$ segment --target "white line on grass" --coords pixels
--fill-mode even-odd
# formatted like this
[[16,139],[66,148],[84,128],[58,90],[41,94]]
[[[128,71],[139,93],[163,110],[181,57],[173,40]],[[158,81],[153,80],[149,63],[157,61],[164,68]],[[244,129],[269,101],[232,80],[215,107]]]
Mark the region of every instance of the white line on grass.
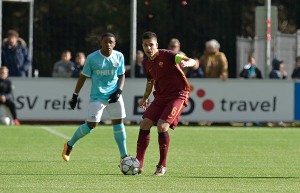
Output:
[[70,139],[70,137],[64,134],[54,130],[52,128],[48,127],[40,127],[43,129],[57,136],[61,137],[65,139]]

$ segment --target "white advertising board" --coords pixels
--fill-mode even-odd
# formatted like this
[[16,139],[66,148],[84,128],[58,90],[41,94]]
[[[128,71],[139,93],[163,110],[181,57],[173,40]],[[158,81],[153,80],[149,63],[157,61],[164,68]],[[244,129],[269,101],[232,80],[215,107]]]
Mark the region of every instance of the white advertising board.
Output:
[[[184,111],[180,120],[193,121],[278,121],[293,121],[295,116],[295,98],[294,83],[289,81],[271,80],[252,80],[234,79],[225,81],[208,79],[189,79],[192,88],[189,105]],[[14,91],[17,109],[20,120],[52,121],[77,121],[84,120],[86,116],[86,110],[89,99],[90,80],[87,80],[79,95],[79,103],[75,110],[69,108],[68,101],[72,95],[77,81],[76,79],[42,78],[33,78],[29,79],[15,78],[12,81],[15,87]],[[137,121],[141,119],[143,112],[137,105],[138,99],[143,96],[145,88],[146,79],[126,79],[125,87],[123,93],[127,117],[126,120]],[[103,120],[108,119],[107,114],[104,112]]]

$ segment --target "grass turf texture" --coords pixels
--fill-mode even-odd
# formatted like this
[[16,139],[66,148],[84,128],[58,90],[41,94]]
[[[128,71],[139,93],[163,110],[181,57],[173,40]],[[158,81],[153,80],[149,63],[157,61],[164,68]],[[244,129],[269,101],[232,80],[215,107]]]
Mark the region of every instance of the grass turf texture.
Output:
[[[158,151],[156,128],[152,128],[150,144],[146,153],[143,175],[129,176],[123,175],[118,168],[119,154],[114,140],[111,126],[99,126],[94,131],[77,143],[73,150],[70,162],[63,161],[61,153],[65,139],[44,129],[46,127],[70,137],[77,127],[72,125],[62,126],[23,125],[18,127],[0,125],[0,192],[38,192],[128,192],[132,193],[151,192],[300,192],[300,128],[250,128],[228,127],[192,127],[180,126],[174,131],[170,131],[171,141],[168,159],[168,173],[162,177],[153,176],[159,156]],[[127,126],[127,141],[129,153],[134,156],[138,131],[138,126]]]

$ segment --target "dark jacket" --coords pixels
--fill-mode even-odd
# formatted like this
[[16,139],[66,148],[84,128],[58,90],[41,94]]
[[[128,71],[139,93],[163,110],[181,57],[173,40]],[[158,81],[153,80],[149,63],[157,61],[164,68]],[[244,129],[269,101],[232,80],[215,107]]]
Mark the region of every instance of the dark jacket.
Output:
[[291,78],[296,79],[300,79],[300,68],[294,68],[293,72],[292,73]]
[[12,100],[14,99],[13,96],[12,84],[10,80],[8,79],[0,79],[0,95],[4,95],[6,98],[6,100]]
[[71,77],[74,78],[78,78],[80,75],[83,69],[83,66],[79,64],[75,63],[74,68],[72,72],[72,73]]
[[146,74],[145,74],[143,65],[137,65],[136,63],[135,68],[135,78],[145,78],[146,76]]
[[[254,68],[249,65],[251,64],[247,64],[240,73],[240,77],[247,79],[252,78],[250,77],[249,76],[249,72],[251,68]],[[254,78],[258,79],[262,79],[262,74],[260,70],[260,68],[259,70],[256,66],[255,69],[255,71],[256,77]]]
[[9,76],[12,77],[26,77],[28,72],[28,70],[31,65],[31,60],[26,45],[20,41],[19,40],[16,47],[12,47],[5,41],[4,41],[2,49],[2,66],[7,66],[9,70]]
[[282,72],[281,72],[279,68],[280,68],[280,64],[281,64],[284,62],[277,59],[273,59],[272,63],[272,67],[273,67],[270,73],[269,74],[269,78],[272,79],[286,79],[286,75],[285,77]]

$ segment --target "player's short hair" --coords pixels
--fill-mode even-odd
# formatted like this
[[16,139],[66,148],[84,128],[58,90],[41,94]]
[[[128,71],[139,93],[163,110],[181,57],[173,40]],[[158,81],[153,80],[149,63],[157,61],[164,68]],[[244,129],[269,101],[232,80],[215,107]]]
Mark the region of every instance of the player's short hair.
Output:
[[116,41],[116,37],[113,33],[107,32],[101,35],[101,40],[107,37],[111,37],[115,39]]
[[146,33],[145,31],[142,37],[142,40],[149,39],[153,39],[153,38],[157,40],[157,36],[154,32],[148,31]]

